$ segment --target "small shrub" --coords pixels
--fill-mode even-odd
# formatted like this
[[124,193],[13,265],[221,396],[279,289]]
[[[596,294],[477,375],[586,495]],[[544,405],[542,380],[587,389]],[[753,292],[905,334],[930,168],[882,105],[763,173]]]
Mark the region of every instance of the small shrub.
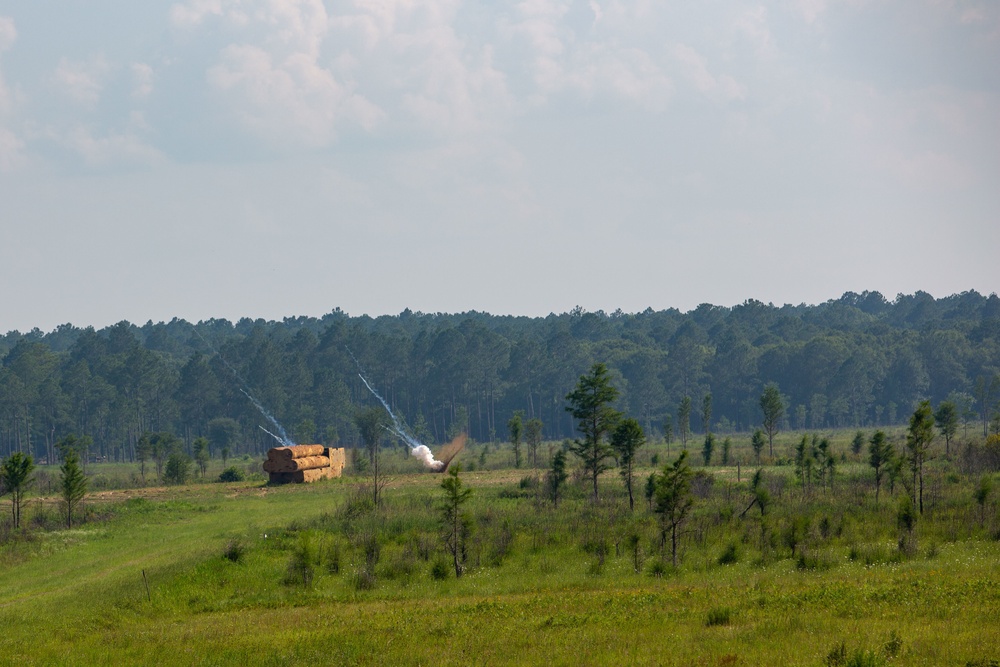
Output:
[[502,524],[496,532],[493,537],[488,560],[489,564],[495,566],[500,566],[511,551],[514,539],[514,534],[509,519],[505,518]]
[[884,657],[877,653],[872,651],[857,649],[847,660],[844,667],[884,667],[887,663]]
[[164,470],[163,476],[165,483],[173,485],[182,485],[186,483],[190,475],[191,463],[191,459],[183,453],[173,453],[168,457]]
[[223,553],[224,558],[234,563],[238,563],[242,561],[247,549],[245,542],[239,537],[231,539],[228,543]]
[[606,540],[599,540],[594,549],[593,554],[595,558],[590,564],[588,570],[589,574],[597,576],[603,574],[606,558],[609,551],[609,546]]
[[876,544],[860,545],[852,545],[848,555],[851,561],[862,561],[866,565],[881,565],[901,562],[902,558],[901,554],[897,551],[891,551],[883,545]]
[[830,560],[813,551],[801,550],[796,560],[796,565],[799,570],[827,570],[831,568],[833,564]]
[[318,561],[318,552],[311,534],[307,530],[299,533],[299,538],[292,555],[289,565],[286,583],[291,584],[300,584],[306,588],[311,587],[314,579],[315,567]]
[[848,654],[845,642],[842,641],[829,652],[825,659],[825,664],[829,667],[885,667],[889,661],[898,656],[902,647],[902,641],[897,632],[893,630],[889,639],[883,646],[881,651],[865,650],[859,648]]
[[847,660],[846,642],[842,641],[832,648],[825,658],[824,664],[830,667],[838,667],[844,665]]
[[883,651],[888,658],[896,658],[902,649],[902,640],[897,631],[893,630],[890,634],[889,640],[883,645]]
[[841,642],[839,645],[835,646],[825,658],[825,664],[829,667],[882,667],[887,664],[885,658],[876,652],[857,649],[853,652],[848,654],[845,643]]
[[358,486],[352,490],[345,503],[340,510],[340,515],[346,522],[362,516],[369,515],[374,511],[375,507],[373,498],[369,488],[363,486]]
[[703,470],[697,470],[691,478],[691,491],[693,495],[700,499],[708,499],[715,481],[714,475]]
[[219,476],[219,482],[227,483],[240,482],[245,481],[246,475],[243,470],[236,466],[230,466],[223,471]]
[[374,573],[368,571],[364,568],[362,568],[354,575],[353,583],[356,590],[371,590],[375,588],[376,580]]
[[324,548],[321,555],[321,561],[328,573],[335,575],[340,573],[341,567],[341,547],[339,541],[332,539],[328,539],[324,544]]
[[718,607],[710,610],[707,616],[706,625],[710,627],[715,626],[728,625],[730,624],[732,612],[730,608],[726,607]]
[[740,550],[738,544],[735,542],[730,542],[718,559],[718,565],[728,565],[737,563],[740,558]]
[[633,567],[636,574],[641,574],[645,560],[645,555],[641,546],[641,537],[636,533],[631,533],[628,537],[628,545],[632,553]]
[[450,567],[448,562],[443,557],[439,557],[433,562],[430,573],[433,579],[438,580],[443,580],[448,578],[450,571]]
[[671,570],[668,565],[661,560],[653,560],[650,564],[648,571],[650,575],[656,578],[661,578]]
[[385,578],[391,580],[395,580],[399,579],[406,580],[410,579],[416,570],[416,565],[415,554],[409,550],[404,550],[395,554],[389,561],[387,565],[382,568],[382,573]]
[[529,475],[521,478],[519,482],[519,488],[525,490],[532,490],[537,488],[539,484],[537,477],[533,475]]

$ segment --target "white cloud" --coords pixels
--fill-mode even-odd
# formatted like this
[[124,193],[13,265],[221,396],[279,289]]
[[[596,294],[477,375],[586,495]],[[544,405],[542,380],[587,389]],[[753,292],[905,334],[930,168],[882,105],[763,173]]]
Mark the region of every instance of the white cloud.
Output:
[[825,0],[796,0],[795,3],[804,20],[810,24],[815,23],[820,16],[826,11],[828,2]]
[[735,23],[737,31],[741,33],[753,47],[758,56],[763,59],[771,59],[777,55],[777,48],[769,24],[767,7],[759,5],[753,8],[745,10],[741,15],[737,17]]
[[12,47],[17,37],[17,32],[14,21],[11,17],[0,16],[0,52],[8,50]]
[[59,90],[75,102],[86,108],[93,108],[99,101],[109,69],[108,65],[103,58],[96,56],[86,61],[75,61],[65,57],[61,58],[54,74],[54,80]]
[[596,27],[598,23],[600,23],[604,15],[604,13],[599,3],[594,0],[589,0],[589,6],[594,15],[594,19],[593,24]]
[[[17,38],[17,33],[13,19],[8,17],[0,16],[0,53],[11,49]],[[13,104],[12,95],[6,84],[4,74],[2,69],[0,69],[0,114],[8,112]]]
[[741,99],[745,97],[746,89],[729,75],[714,76],[709,70],[704,57],[691,47],[684,44],[677,44],[673,50],[674,56],[681,64],[687,77],[701,93],[713,98],[727,100]]
[[374,127],[384,115],[378,107],[338,82],[329,70],[319,66],[315,60],[305,53],[292,54],[282,62],[275,62],[270,53],[259,47],[250,45],[232,45],[223,50],[222,62],[208,71],[208,80],[219,91],[235,95],[230,100],[233,110],[248,129],[276,145],[287,142],[309,147],[325,146],[334,139],[341,122],[354,122],[367,129]]
[[23,141],[11,131],[0,125],[0,172],[13,170],[17,164],[21,161],[22,157],[21,153],[24,146]]
[[101,167],[117,163],[153,164],[161,159],[161,153],[147,144],[139,137],[131,131],[113,132],[103,136],[95,136],[91,129],[81,125],[73,128],[66,133],[62,140],[65,145],[78,154],[90,165]]
[[[212,16],[218,17],[223,15],[223,0],[191,0],[185,4],[176,4],[171,7],[170,14],[172,23],[177,27],[186,28],[192,28],[201,24],[207,17]],[[235,3],[227,2],[225,4],[230,5]]]
[[141,99],[149,96],[153,91],[153,71],[152,67],[145,63],[133,63],[131,69],[133,84],[132,93],[132,97]]
[[516,6],[517,21],[503,21],[500,25],[500,33],[509,38],[521,38],[528,47],[532,80],[535,85],[534,102],[544,102],[550,94],[573,92],[587,99],[603,96],[629,101],[651,110],[663,109],[669,97],[672,83],[653,54],[633,44],[629,35],[630,20],[641,20],[640,12],[630,17],[615,3],[609,10],[613,15],[613,20],[607,20],[604,8],[592,2],[590,8],[595,17],[594,30],[607,23],[609,33],[584,35],[574,31],[566,21],[571,3],[559,0],[525,0]]
[[[12,112],[14,105],[14,95],[7,86],[3,70],[0,68],[0,172],[12,170],[20,160],[24,142],[11,130],[4,126],[6,116]],[[12,48],[17,38],[17,33],[13,19],[8,17],[0,16],[0,53]]]
[[890,174],[908,186],[934,190],[949,190],[960,189],[969,185],[974,177],[969,168],[953,155],[934,151],[904,152],[892,147],[884,147],[875,151],[872,156],[874,166]]

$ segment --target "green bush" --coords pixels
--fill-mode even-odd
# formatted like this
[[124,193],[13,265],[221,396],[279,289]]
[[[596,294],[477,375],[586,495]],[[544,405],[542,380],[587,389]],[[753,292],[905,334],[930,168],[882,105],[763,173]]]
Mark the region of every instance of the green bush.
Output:
[[740,558],[740,549],[736,542],[730,542],[718,559],[718,565],[725,565],[734,564],[738,562]]
[[731,609],[727,607],[718,607],[710,610],[707,616],[706,625],[709,626],[729,625],[732,613]]
[[650,575],[656,578],[660,578],[669,572],[670,568],[668,565],[661,560],[657,559],[651,562],[648,571]]
[[174,453],[168,457],[164,471],[164,480],[167,484],[180,485],[186,483],[190,475],[191,463],[191,459],[183,453]]
[[228,542],[223,554],[224,558],[234,563],[241,562],[246,552],[246,545],[241,538],[233,538]]
[[307,588],[312,587],[315,571],[315,566],[319,560],[318,550],[312,536],[308,530],[300,533],[288,567],[288,575],[285,581],[288,585],[297,584]]
[[242,469],[236,466],[230,466],[223,471],[219,476],[219,481],[224,483],[235,482],[240,482],[246,480],[246,474]]
[[443,580],[448,578],[450,571],[450,567],[447,561],[443,557],[439,557],[434,562],[431,568],[431,575],[434,580]]

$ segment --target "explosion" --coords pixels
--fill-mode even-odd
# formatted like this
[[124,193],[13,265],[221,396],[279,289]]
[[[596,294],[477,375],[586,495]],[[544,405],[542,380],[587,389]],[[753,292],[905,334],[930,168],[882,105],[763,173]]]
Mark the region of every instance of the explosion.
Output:
[[435,472],[444,472],[454,457],[464,448],[466,440],[466,434],[461,434],[441,450],[442,460],[436,459],[430,449],[425,445],[421,443],[406,431],[402,423],[392,411],[388,404],[371,386],[367,380],[362,374],[358,373],[359,377],[371,393],[377,398],[389,415],[392,421],[392,426],[386,429],[398,437],[409,447],[411,455],[421,461],[428,470]]

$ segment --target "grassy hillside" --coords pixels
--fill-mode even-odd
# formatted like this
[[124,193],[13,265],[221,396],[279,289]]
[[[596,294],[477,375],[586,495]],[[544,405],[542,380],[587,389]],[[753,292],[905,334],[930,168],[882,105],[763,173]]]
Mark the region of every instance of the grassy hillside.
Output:
[[[600,503],[589,500],[585,481],[572,482],[557,510],[547,498],[540,471],[494,469],[508,452],[469,450],[463,457],[483,469],[461,473],[462,482],[475,490],[467,509],[472,519],[465,576],[456,578],[445,557],[438,522],[442,475],[398,471],[376,512],[357,477],[306,486],[266,487],[259,481],[97,491],[87,500],[91,519],[78,530],[32,528],[8,534],[0,552],[0,661],[9,664],[621,664],[732,665],[789,664],[993,665],[1000,661],[1000,548],[995,496],[980,508],[971,497],[977,478],[939,458],[928,472],[927,510],[917,523],[914,548],[900,554],[896,516],[901,483],[875,507],[868,468],[845,452],[850,433],[833,442],[843,455],[832,489],[805,490],[787,465],[766,468],[775,506],[763,517],[748,505],[747,468],[712,466],[698,480],[694,511],[683,532],[680,568],[666,566],[656,520],[643,499],[630,514],[616,473],[604,475]],[[33,497],[28,516],[56,510]],[[653,467],[639,470],[640,487]]]

